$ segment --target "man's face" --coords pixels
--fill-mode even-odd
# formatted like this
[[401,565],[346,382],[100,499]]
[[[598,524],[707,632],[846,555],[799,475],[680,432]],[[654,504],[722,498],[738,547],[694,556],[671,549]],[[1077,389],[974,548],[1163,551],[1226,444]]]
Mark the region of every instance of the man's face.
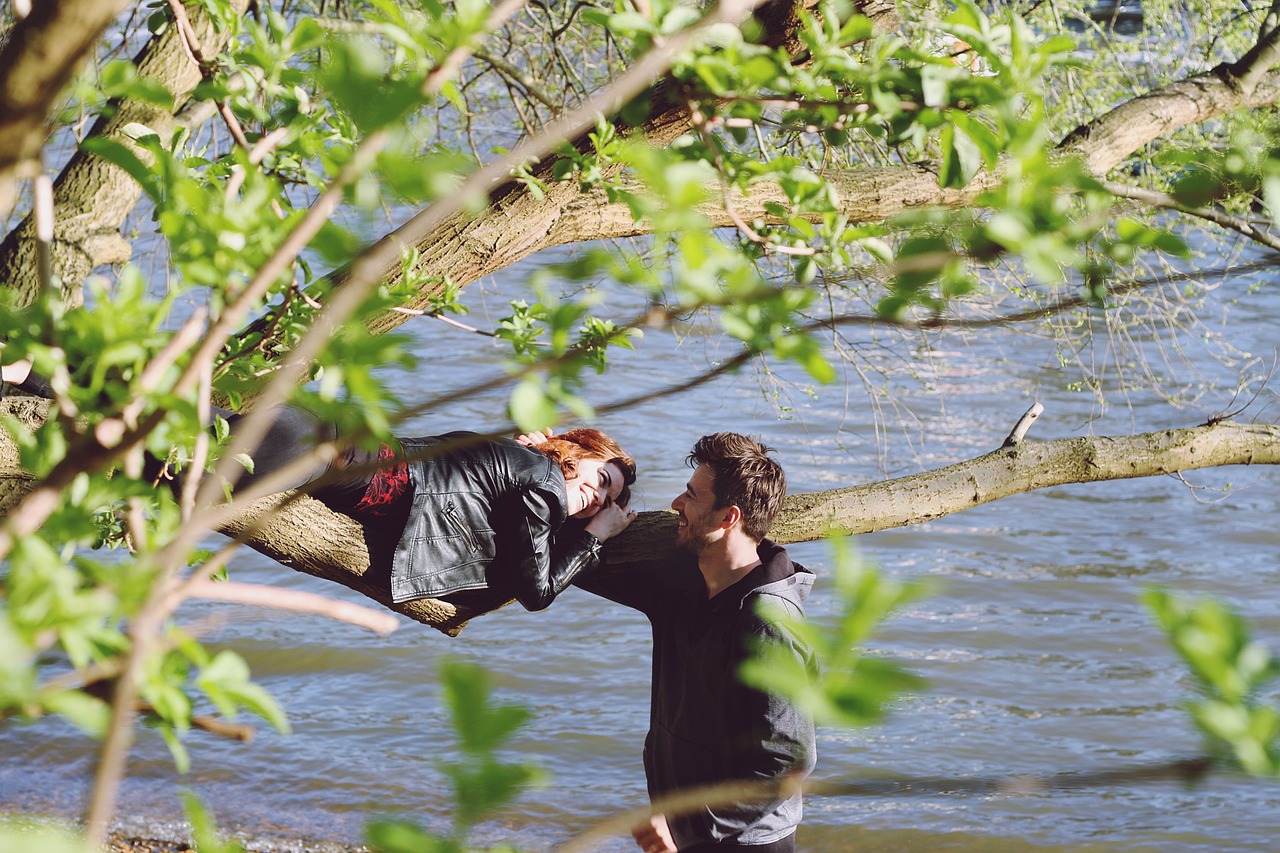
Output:
[[715,540],[725,508],[715,509],[715,495],[713,490],[714,476],[709,466],[702,464],[695,469],[687,484],[686,490],[672,501],[671,507],[678,513],[679,521],[677,544],[698,553],[709,542]]

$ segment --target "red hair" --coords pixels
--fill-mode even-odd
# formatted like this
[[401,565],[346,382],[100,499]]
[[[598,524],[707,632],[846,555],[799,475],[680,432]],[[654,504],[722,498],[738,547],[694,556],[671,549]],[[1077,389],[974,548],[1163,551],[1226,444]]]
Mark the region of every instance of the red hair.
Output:
[[546,441],[537,445],[536,449],[558,464],[567,480],[578,475],[578,459],[596,459],[616,464],[623,473],[624,485],[617,502],[621,506],[628,505],[630,497],[630,485],[636,481],[636,464],[633,457],[624,450],[611,438],[597,430],[589,428],[578,428],[550,436]]

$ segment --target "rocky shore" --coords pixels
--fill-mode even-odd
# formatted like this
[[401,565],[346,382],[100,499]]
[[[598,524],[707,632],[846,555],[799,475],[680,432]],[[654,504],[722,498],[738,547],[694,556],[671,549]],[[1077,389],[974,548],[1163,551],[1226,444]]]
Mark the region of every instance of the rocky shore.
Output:
[[113,836],[109,841],[108,849],[114,853],[191,853],[195,850],[190,844],[158,840]]
[[[282,841],[255,841],[238,840],[247,853],[368,853],[368,847],[343,845],[324,842]],[[195,847],[188,842],[171,840],[142,838],[121,834],[113,834],[108,840],[108,850],[112,853],[195,853]]]

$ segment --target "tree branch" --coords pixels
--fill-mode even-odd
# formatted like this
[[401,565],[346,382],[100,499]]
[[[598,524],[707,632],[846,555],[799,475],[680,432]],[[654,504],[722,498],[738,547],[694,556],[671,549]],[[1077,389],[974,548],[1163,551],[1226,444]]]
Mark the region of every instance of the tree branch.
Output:
[[1081,158],[1090,174],[1103,177],[1139,148],[1172,131],[1219,117],[1240,108],[1262,109],[1273,106],[1280,97],[1280,71],[1268,70],[1248,92],[1242,92],[1236,79],[1230,76],[1224,81],[1219,68],[1168,85],[1127,101],[1069,134],[1057,148],[1060,153]]
[[400,623],[394,616],[380,611],[306,592],[234,582],[217,582],[201,580],[191,584],[177,584],[173,591],[182,600],[191,598],[239,604],[298,613],[322,616],[366,629],[380,635],[386,635],[396,630]]
[[790,776],[767,779],[724,782],[675,792],[654,800],[649,806],[630,810],[591,827],[556,849],[555,853],[587,853],[598,848],[606,839],[628,834],[632,828],[654,814],[687,814],[747,802],[776,800],[801,792],[820,797],[858,796],[867,797],[908,796],[1029,794],[1139,784],[1178,782],[1186,784],[1203,780],[1215,766],[1215,760],[1208,756],[1196,756],[1157,764],[1130,764],[1102,770],[1066,771],[1043,776],[931,777],[909,777],[876,781],[800,780]]
[[[70,305],[80,304],[83,281],[94,267],[110,263],[124,263],[132,251],[118,231],[142,194],[140,185],[126,172],[94,155],[77,150],[56,180],[54,203],[58,218],[53,243],[56,274],[61,278],[64,295]],[[201,70],[187,52],[184,38],[178,27],[168,27],[149,41],[135,58],[139,75],[162,83],[174,94],[174,111],[183,106],[201,79]],[[145,162],[152,162],[150,153],[140,148],[120,130],[130,123],[144,124],[165,139],[187,119],[203,120],[207,115],[199,110],[184,113],[184,119],[176,118],[173,111],[138,101],[113,102],[89,133],[95,136],[109,136],[126,145]],[[40,292],[34,223],[29,215],[0,243],[0,286],[14,290],[18,307],[30,304]],[[81,26],[79,20],[92,20],[109,11],[111,21],[122,1],[75,0],[38,3],[39,14],[46,16],[55,12],[81,16],[66,27],[38,36],[58,44]],[[217,53],[230,34],[216,31],[203,9],[192,9],[191,23],[197,37],[208,52]],[[7,209],[3,203],[4,159],[14,149],[0,138],[0,210]],[[47,92],[43,110],[51,110],[58,94]],[[250,0],[228,0],[237,11],[244,12]],[[19,41],[16,27],[0,63]],[[9,108],[0,102],[0,128]],[[43,116],[39,130],[39,143],[44,143]]]
[[104,31],[126,4],[126,0],[62,0],[36,3],[30,14],[15,24],[0,56],[0,216],[8,213],[15,201],[17,180],[40,173],[40,152],[45,142],[48,118],[67,84]]
[[1115,196],[1132,200],[1155,207],[1173,210],[1207,221],[1240,234],[1264,246],[1280,251],[1280,237],[1268,230],[1260,230],[1247,220],[1213,208],[1191,208],[1180,203],[1172,196],[1166,193],[1128,185],[1112,181],[1103,181],[1103,186]]
[[[1225,465],[1280,464],[1280,426],[1223,421],[1209,425],[1128,436],[1027,441],[936,470],[887,481],[789,497],[769,536],[782,544],[819,540],[831,533],[850,535],[921,523],[1016,494],[1056,486],[1152,476]],[[221,529],[226,535],[243,536],[249,546],[295,570],[341,583],[404,615],[454,636],[468,620],[493,607],[463,608],[428,599],[399,604],[391,603],[386,579],[372,576],[361,527],[352,519],[330,512],[313,499],[298,499],[282,512],[272,512],[285,498],[278,496],[260,501],[239,518]],[[676,516],[670,511],[643,512],[625,532],[606,543],[605,552],[610,562],[635,563],[669,559],[675,548]]]

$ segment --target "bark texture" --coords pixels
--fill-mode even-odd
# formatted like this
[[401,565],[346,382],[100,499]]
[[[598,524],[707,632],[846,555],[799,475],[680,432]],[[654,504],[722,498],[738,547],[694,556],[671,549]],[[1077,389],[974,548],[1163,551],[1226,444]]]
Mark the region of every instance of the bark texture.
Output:
[[[83,282],[95,267],[129,261],[133,248],[120,233],[121,227],[143,193],[138,183],[123,170],[91,154],[77,150],[58,177],[54,185],[55,231],[51,248],[55,274],[61,279],[64,297],[69,305],[81,304]],[[137,147],[120,130],[133,122],[149,127],[165,140],[184,122],[176,116],[202,78],[202,71],[188,52],[177,27],[171,26],[149,41],[135,59],[140,76],[163,83],[174,95],[174,108],[168,110],[149,103],[126,101],[115,104],[115,114],[98,120],[89,135],[111,137],[129,146],[145,162],[151,162],[151,154]],[[20,306],[29,305],[40,292],[34,222],[29,215],[0,243],[0,286],[14,291]],[[228,34],[217,32],[203,10],[194,4],[189,13],[203,56],[215,56],[225,45]],[[122,3],[38,3],[40,8],[68,5],[110,6]],[[244,12],[249,0],[232,0],[238,11]],[[61,30],[50,33],[56,42]]]
[[[1099,437],[1024,442],[936,470],[880,482],[790,496],[769,535],[782,544],[820,540],[829,535],[859,534],[921,523],[1013,495],[1054,486],[1154,476],[1223,465],[1280,464],[1280,427],[1224,421],[1203,426],[1118,437]],[[359,525],[307,498],[290,502],[278,512],[270,512],[285,499],[279,496],[260,502],[240,520],[221,531],[297,571],[341,583],[410,618],[454,636],[468,620],[503,602],[494,601],[481,608],[461,608],[429,599],[397,605],[390,602],[385,580],[370,577],[367,551]],[[671,510],[642,513],[625,532],[605,545],[606,557],[615,564],[651,562],[669,558],[675,546],[676,516]]]
[[[371,254],[390,244],[401,249],[389,255],[396,260],[381,270],[380,279],[397,285],[402,277],[399,258],[403,249],[416,249],[420,256],[414,271],[428,282],[401,307],[424,311],[444,292],[444,278],[461,288],[545,249],[574,242],[649,233],[651,228],[633,223],[624,208],[613,210],[608,225],[593,220],[601,207],[600,201],[583,205],[584,197],[576,182],[551,180],[555,158],[546,158],[530,170],[547,184],[536,194],[515,180],[494,189],[489,207],[478,215],[458,212],[421,240],[406,241],[397,232],[387,235],[370,249]],[[624,133],[641,135],[652,146],[665,147],[690,129],[688,109],[674,95],[665,81],[651,89],[649,118],[639,128],[623,128]],[[817,0],[772,0],[761,5],[755,15],[765,34],[762,42],[796,54],[802,47],[797,35],[800,9],[816,7]],[[860,11],[887,32],[897,28],[900,20],[893,6],[877,0],[863,0],[857,4]],[[320,302],[345,282],[348,270],[341,270],[308,289],[308,295]],[[394,310],[369,323],[375,334],[388,331],[407,321],[411,315]],[[585,152],[591,146],[586,133],[569,143]],[[269,322],[254,323],[246,333],[266,332]]]
[[0,58],[0,215],[7,214],[13,205],[18,179],[40,173],[40,150],[45,142],[47,120],[62,92],[107,27],[126,4],[127,0],[48,0],[34,4],[30,16],[16,23]]
[[[586,240],[632,237],[652,232],[646,223],[634,223],[626,205],[609,202],[603,190],[583,194],[575,183],[552,182],[539,199],[523,185],[507,184],[494,197],[494,204],[478,215],[459,214],[415,246],[420,254],[416,272],[438,283],[446,277],[462,287],[545,249]],[[1208,121],[1240,108],[1264,108],[1280,100],[1280,72],[1269,71],[1247,92],[1220,69],[1172,84],[1123,104],[1069,135],[1056,149],[1059,156],[1080,158],[1090,173],[1102,178],[1146,145],[1175,130]],[[1002,169],[981,172],[963,189],[942,188],[938,185],[936,163],[826,172],[838,190],[841,211],[853,223],[877,223],[911,208],[930,207],[954,209],[970,205],[979,195],[999,185],[1004,178]],[[778,221],[764,208],[766,202],[787,202],[779,186],[763,181],[753,186],[749,196],[735,195],[732,202],[739,218]],[[687,111],[675,105],[640,129],[647,141],[657,147],[666,146],[689,129]],[[421,311],[444,292],[442,283],[428,284],[406,306]],[[715,227],[730,227],[735,224],[724,204],[709,204],[702,211]],[[369,325],[376,332],[387,331],[410,319],[406,313],[389,312]],[[321,284],[318,298],[343,283],[342,273]],[[385,281],[397,282],[402,274],[397,264],[384,270]]]

